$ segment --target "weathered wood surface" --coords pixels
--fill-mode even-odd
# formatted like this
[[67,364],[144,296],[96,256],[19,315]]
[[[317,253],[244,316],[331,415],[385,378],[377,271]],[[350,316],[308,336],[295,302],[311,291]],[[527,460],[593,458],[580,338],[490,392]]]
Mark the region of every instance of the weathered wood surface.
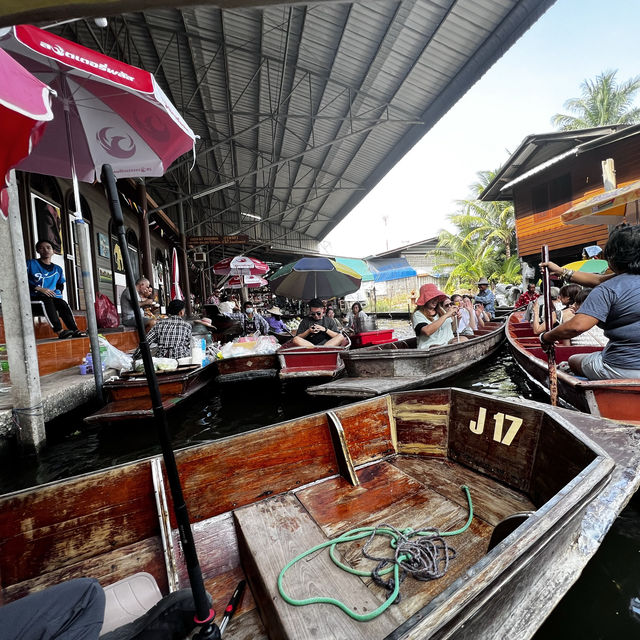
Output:
[[325,384],[312,386],[306,389],[308,394],[316,396],[327,396],[361,398],[369,398],[392,392],[417,388],[426,384],[422,378],[408,377],[345,377]]
[[[370,622],[356,622],[329,604],[298,607],[289,605],[283,601],[277,589],[277,576],[288,561],[300,553],[326,540],[325,536],[295,497],[287,493],[235,511],[240,548],[245,560],[245,569],[253,591],[262,609],[263,621],[272,640],[280,639],[299,640],[303,638],[342,640],[370,640],[384,637],[397,626],[397,621],[387,612]],[[377,608],[379,602],[369,591],[360,578],[347,574],[334,565],[326,550],[295,564],[285,576],[284,587],[287,594],[299,599],[323,595],[338,598],[360,614]]]
[[220,360],[217,361],[218,371],[217,381],[221,383],[250,381],[256,379],[276,377],[279,367],[278,357],[274,354],[253,354]]

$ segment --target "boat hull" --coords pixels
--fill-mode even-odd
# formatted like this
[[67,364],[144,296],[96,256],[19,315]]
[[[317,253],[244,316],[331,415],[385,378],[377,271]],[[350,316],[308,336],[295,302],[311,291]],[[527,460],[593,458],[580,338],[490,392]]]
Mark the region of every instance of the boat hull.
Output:
[[278,372],[279,366],[278,357],[274,354],[252,354],[249,355],[223,359],[217,361],[218,371],[217,382],[224,384],[236,382],[244,382],[256,380],[262,380],[276,377]]
[[[399,393],[338,408],[177,452],[177,461],[205,581],[216,609],[224,608],[239,579],[248,579],[250,587],[225,638],[343,638],[364,640],[426,638],[530,637],[543,619],[534,613],[541,586],[547,585],[559,598],[554,572],[566,553],[591,534],[582,527],[590,502],[598,498],[614,467],[612,459],[557,410],[527,401],[511,402],[454,388]],[[152,470],[163,473],[157,457],[0,497],[0,587],[4,603],[72,577],[91,575],[107,585],[140,570],[152,574],[164,594],[173,581],[179,588],[186,585],[186,566],[177,541],[176,522],[164,509],[156,510],[156,494],[166,493],[166,480],[154,481]],[[298,551],[357,526],[387,523],[399,528],[435,526],[443,530],[460,529],[469,513],[460,484],[469,485],[476,513],[469,529],[449,541],[458,550],[445,577],[424,583],[409,578],[402,583],[402,600],[372,622],[356,623],[329,606],[291,607],[278,594],[274,576]],[[299,597],[327,590],[353,607],[376,607],[386,596],[374,584],[353,576],[339,577],[325,556],[317,554],[291,571],[284,584]],[[535,513],[487,553],[490,534],[505,516],[525,510]],[[518,629],[513,635],[486,635],[482,625],[499,626]],[[357,568],[363,561],[357,549],[345,549],[344,561]],[[163,529],[175,544],[162,546],[160,533]],[[595,420],[594,434],[607,425]],[[582,567],[574,568],[568,583],[576,578]],[[628,445],[615,452],[629,457]],[[602,522],[597,529],[597,546],[602,535]],[[601,504],[611,506],[611,494]]]
[[[631,424],[640,424],[640,380],[618,379],[591,381],[583,380],[562,371],[557,371],[559,401],[569,406],[598,417],[602,417]],[[527,324],[521,322],[522,313],[513,313],[504,329],[510,351],[525,375],[548,394],[548,368],[547,357],[540,346],[538,338],[533,336]],[[556,359],[558,363],[565,361],[573,354],[601,351],[601,347],[578,347],[556,346]]]
[[419,350],[415,348],[415,338],[382,345],[373,346],[346,353],[343,357],[348,377],[328,384],[312,387],[306,390],[311,395],[320,395],[365,398],[396,391],[413,389],[436,383],[462,372],[495,353],[500,347],[504,339],[503,323],[495,322],[485,329],[480,330],[472,340],[428,350]]

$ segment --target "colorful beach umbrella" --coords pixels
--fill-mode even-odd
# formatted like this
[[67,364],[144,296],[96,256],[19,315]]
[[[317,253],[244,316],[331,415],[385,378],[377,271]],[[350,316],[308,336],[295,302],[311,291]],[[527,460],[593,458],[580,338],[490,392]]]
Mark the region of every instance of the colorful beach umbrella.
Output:
[[269,278],[269,285],[272,292],[277,295],[291,298],[307,300],[317,297],[322,298],[341,297],[359,289],[361,282],[361,276],[350,268],[331,259],[323,257],[306,257],[282,267]]
[[219,275],[242,275],[246,276],[253,275],[262,275],[268,272],[269,266],[264,262],[255,258],[244,256],[236,256],[223,259],[214,265],[213,272]]
[[571,270],[589,273],[602,274],[606,272],[609,267],[607,260],[597,259],[589,259],[587,260],[581,260],[572,262],[562,267]]
[[52,90],[31,74],[0,48],[0,138],[3,142],[0,146],[0,215],[6,219],[8,212],[8,192],[6,188],[9,171],[29,154],[44,132],[46,124],[53,119],[53,112],[51,108],[51,99],[54,94]]
[[256,275],[250,275],[248,276],[232,276],[227,283],[226,286],[233,289],[239,289],[243,287],[252,288],[257,288],[265,286],[268,284],[268,280]]
[[178,255],[175,246],[172,251],[171,274],[171,300],[177,299],[184,300],[184,297],[179,283],[179,279],[180,273]]

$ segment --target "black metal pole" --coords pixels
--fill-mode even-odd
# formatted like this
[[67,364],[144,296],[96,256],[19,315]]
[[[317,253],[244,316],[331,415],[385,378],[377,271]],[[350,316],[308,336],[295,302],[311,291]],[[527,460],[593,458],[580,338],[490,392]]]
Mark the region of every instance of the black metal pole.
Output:
[[[215,639],[220,638],[219,628],[213,622],[216,613],[210,606],[202,575],[178,472],[177,466],[168,431],[168,425],[145,331],[136,288],[128,252],[123,249],[122,254],[127,283],[140,343],[140,348],[152,403],[152,407],[174,506],[174,511],[177,521],[196,609],[196,623],[202,625],[197,638]],[[110,165],[103,165],[101,178],[106,191],[115,232],[121,247],[126,248],[126,233],[114,175]]]

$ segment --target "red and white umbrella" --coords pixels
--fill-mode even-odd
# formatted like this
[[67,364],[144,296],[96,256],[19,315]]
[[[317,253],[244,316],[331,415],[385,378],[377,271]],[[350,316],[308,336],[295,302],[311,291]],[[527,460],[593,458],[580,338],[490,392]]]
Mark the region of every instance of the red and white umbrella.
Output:
[[34,152],[17,167],[26,171],[91,182],[100,177],[102,164],[111,164],[116,177],[161,176],[175,159],[193,148],[195,135],[157,84],[151,73],[126,64],[48,32],[29,25],[13,26],[0,40],[0,46],[31,73],[54,90],[58,96],[53,102],[54,123],[48,127]]
[[242,275],[246,276],[253,275],[262,275],[268,272],[269,268],[265,262],[257,259],[244,256],[236,256],[232,258],[225,258],[214,265],[213,272],[219,275]]
[[184,300],[184,298],[179,282],[179,277],[180,273],[178,255],[175,246],[172,251],[171,276],[171,300],[177,299]]
[[227,283],[226,286],[233,289],[238,289],[243,287],[254,288],[262,287],[268,285],[268,280],[256,275],[242,276],[236,276],[231,277]]
[[31,74],[0,48],[0,138],[2,142],[0,146],[0,215],[6,219],[8,211],[8,193],[6,188],[8,177],[8,172],[27,156],[44,132],[44,127],[53,117],[51,105],[52,90]]

